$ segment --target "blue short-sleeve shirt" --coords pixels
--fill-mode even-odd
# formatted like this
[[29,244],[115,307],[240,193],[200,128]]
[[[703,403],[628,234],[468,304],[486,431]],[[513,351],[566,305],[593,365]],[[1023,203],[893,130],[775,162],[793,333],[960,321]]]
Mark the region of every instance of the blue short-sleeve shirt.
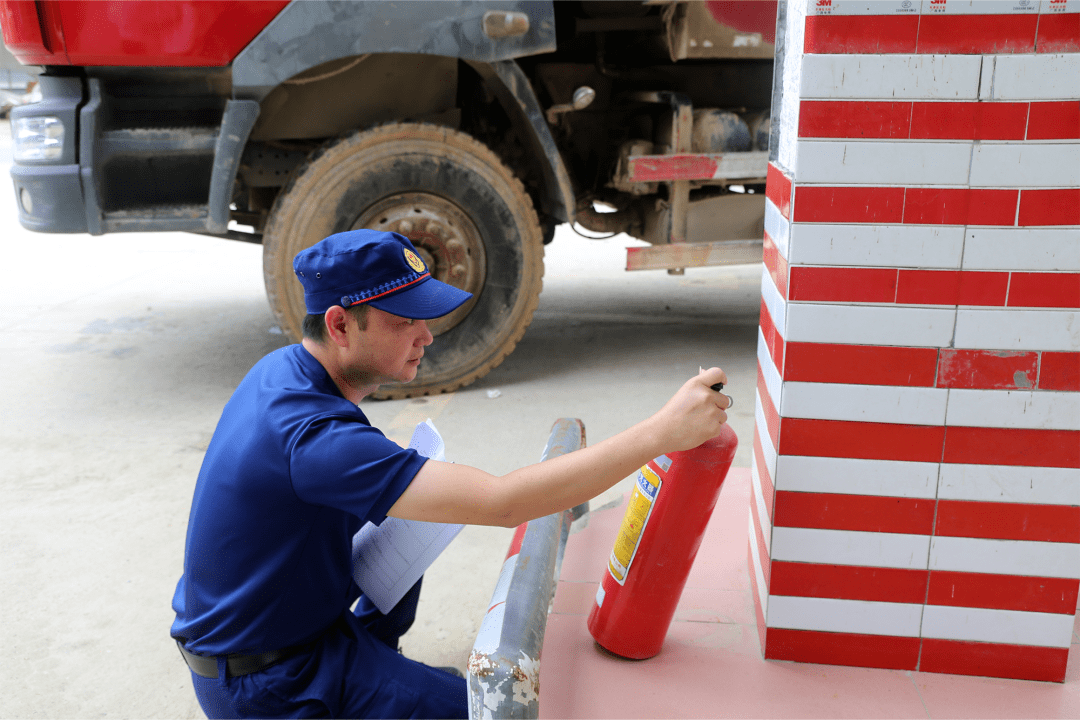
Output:
[[170,634],[184,641],[188,649],[201,654],[254,653],[283,648],[315,639],[359,596],[351,571],[351,538],[367,520],[379,524],[425,462],[415,451],[401,448],[370,424],[360,408],[343,397],[320,363],[299,344],[270,353],[253,367],[226,404],[203,461],[189,518],[183,573],[172,601],[176,617]]

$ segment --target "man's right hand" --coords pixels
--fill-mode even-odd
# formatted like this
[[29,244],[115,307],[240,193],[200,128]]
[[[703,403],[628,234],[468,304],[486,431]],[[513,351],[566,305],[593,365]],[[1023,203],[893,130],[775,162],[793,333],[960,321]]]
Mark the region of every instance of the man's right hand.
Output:
[[710,388],[717,383],[727,383],[726,373],[719,368],[713,367],[688,380],[663,407],[648,422],[656,426],[654,431],[667,451],[687,450],[698,446],[719,434],[720,428],[727,420],[726,409],[730,402],[727,396]]

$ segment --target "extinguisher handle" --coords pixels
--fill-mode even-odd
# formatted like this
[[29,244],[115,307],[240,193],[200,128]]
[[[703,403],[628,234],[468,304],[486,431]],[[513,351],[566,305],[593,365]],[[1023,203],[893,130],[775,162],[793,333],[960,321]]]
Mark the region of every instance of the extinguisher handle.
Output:
[[[720,392],[724,387],[724,383],[716,383],[710,386],[713,391]],[[726,409],[730,409],[733,404],[733,398],[729,395],[725,394],[723,395],[729,399],[729,405]]]

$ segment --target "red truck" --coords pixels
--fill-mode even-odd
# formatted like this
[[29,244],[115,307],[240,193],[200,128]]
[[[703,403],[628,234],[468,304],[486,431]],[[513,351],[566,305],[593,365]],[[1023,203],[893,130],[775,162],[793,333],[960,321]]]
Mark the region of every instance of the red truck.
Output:
[[381,391],[381,397],[405,397],[454,390],[484,375],[510,353],[530,322],[542,288],[543,249],[561,222],[602,233],[626,232],[651,244],[628,254],[628,269],[668,268],[760,261],[777,9],[777,2],[476,1],[392,2],[157,0],[0,0],[0,20],[7,49],[23,64],[40,66],[41,101],[12,110],[13,178],[21,225],[40,232],[189,231],[262,244],[268,300],[284,331],[296,340],[305,306],[290,264],[296,252],[331,233],[359,227],[392,230],[410,237],[437,278],[474,293],[474,301],[431,325],[435,337],[415,382]]

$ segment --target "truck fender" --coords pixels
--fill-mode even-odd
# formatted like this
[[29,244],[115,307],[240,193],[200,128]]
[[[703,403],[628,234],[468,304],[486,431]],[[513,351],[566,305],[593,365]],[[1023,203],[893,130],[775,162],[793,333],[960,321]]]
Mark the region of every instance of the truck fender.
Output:
[[[554,9],[552,0],[430,0],[402,3],[380,2],[332,2],[325,0],[296,0],[284,8],[238,56],[232,64],[233,97],[261,102],[273,88],[303,72],[333,60],[376,53],[416,53],[454,57],[469,63],[487,81],[542,167],[544,193],[540,200],[544,214],[570,223],[575,216],[575,198],[569,176],[531,85],[513,58],[555,51],[556,47]],[[526,15],[528,29],[522,34],[491,38],[484,27],[494,13]],[[228,198],[223,202],[212,193],[211,207],[227,207]]]
[[[554,51],[556,47],[554,9],[552,0],[421,0],[414,2],[332,2],[328,0],[293,0],[232,61],[233,97],[260,101],[274,88],[286,80],[326,62],[371,53],[417,53],[453,57],[468,61],[493,62]],[[528,18],[513,34],[489,36],[484,25],[495,19],[522,19],[522,15]]]
[[260,111],[260,104],[252,100],[229,100],[226,104],[221,126],[215,145],[213,166],[210,184],[208,201],[207,232],[214,234],[225,234],[228,226],[233,189],[242,154],[248,138]]
[[469,62],[495,94],[523,137],[528,139],[535,158],[539,159],[542,170],[545,196],[541,199],[542,209],[546,214],[565,222],[574,222],[576,206],[574,190],[567,170],[538,100],[527,77],[516,62],[511,59],[492,63]]

